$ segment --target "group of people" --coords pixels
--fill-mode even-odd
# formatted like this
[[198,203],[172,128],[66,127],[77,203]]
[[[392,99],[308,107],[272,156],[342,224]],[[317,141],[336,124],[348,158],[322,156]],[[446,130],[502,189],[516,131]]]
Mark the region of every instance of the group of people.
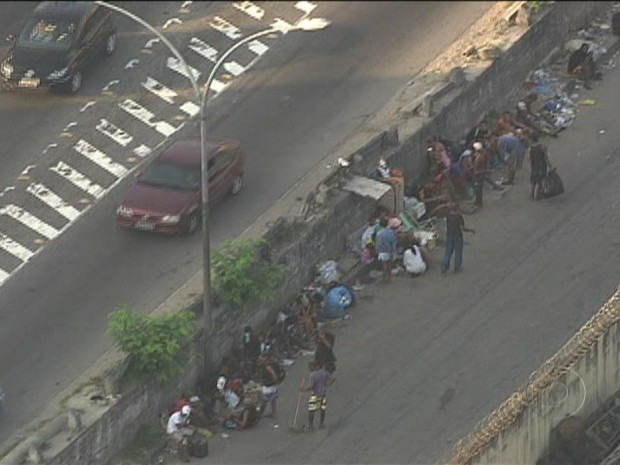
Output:
[[427,268],[428,255],[424,247],[422,247],[419,240],[414,233],[401,230],[402,222],[398,217],[390,215],[384,211],[370,218],[361,238],[362,262],[369,264],[375,262],[380,263],[384,282],[389,281],[392,277],[394,265],[401,260],[404,270],[412,277],[419,276],[425,272]]

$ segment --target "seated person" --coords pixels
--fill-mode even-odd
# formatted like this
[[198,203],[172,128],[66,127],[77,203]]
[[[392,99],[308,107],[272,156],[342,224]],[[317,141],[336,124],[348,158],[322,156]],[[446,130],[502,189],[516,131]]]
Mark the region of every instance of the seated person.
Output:
[[179,458],[184,462],[189,462],[189,452],[187,447],[188,443],[187,437],[191,436],[194,432],[194,428],[189,425],[189,420],[191,409],[189,406],[184,406],[180,411],[176,411],[170,415],[169,419],[168,419],[166,431],[169,436],[175,441]]
[[592,79],[600,79],[601,74],[597,72],[593,58],[593,54],[589,50],[589,46],[587,43],[583,43],[580,48],[570,55],[567,67],[568,73],[577,77],[583,81],[585,89],[591,89],[589,84]]

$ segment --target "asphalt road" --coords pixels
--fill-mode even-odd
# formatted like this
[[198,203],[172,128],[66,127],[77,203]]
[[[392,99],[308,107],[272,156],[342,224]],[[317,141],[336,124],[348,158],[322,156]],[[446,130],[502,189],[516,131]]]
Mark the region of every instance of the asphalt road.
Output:
[[[620,183],[620,133],[618,126],[620,68],[608,72],[592,91],[581,92],[579,99],[595,99],[595,106],[581,106],[576,122],[555,140],[546,139],[552,162],[565,182],[565,195],[535,203],[529,200],[529,168],[526,163],[515,184],[502,197],[487,190],[484,209],[464,218],[467,226],[476,229],[476,236],[466,235],[463,273],[441,277],[438,266],[443,250],[433,251],[430,271],[418,278],[399,277],[386,285],[372,284],[361,291],[352,319],[335,325],[333,329],[336,337],[335,354],[338,359],[337,380],[330,390],[326,429],[309,434],[290,434],[287,427],[293,418],[300,382],[307,373],[308,358],[301,358],[289,371],[281,389],[278,421],[265,418],[252,431],[232,432],[227,439],[217,436],[210,440],[210,457],[195,463],[418,464],[434,464],[459,439],[471,431],[474,425],[513,393],[543,361],[554,354],[600,307],[617,288],[620,274]],[[306,424],[304,396],[297,426]]]
[[[85,140],[118,166],[129,171],[141,161],[134,149],[146,146],[154,150],[166,138],[168,129],[183,123],[182,103],[191,98],[185,79],[168,68],[167,55],[160,44],[146,45],[150,37],[125,20],[119,20],[119,48],[116,54],[86,76],[83,90],[78,97],[0,95],[3,147],[0,187],[15,187],[0,198],[2,206],[15,205],[35,215],[60,233],[48,242],[13,218],[0,217],[0,231],[27,248],[20,260],[0,249],[0,267],[6,272],[18,271],[0,287],[0,379],[9,398],[5,416],[0,426],[0,441],[5,439],[43,407],[49,399],[89,366],[111,343],[104,335],[107,315],[120,305],[149,312],[200,268],[200,237],[172,238],[120,232],[114,224],[114,209],[124,186],[114,189],[119,180],[76,155],[78,141]],[[331,3],[320,4],[310,15],[328,18],[333,24],[325,31],[266,38],[263,45],[271,48],[254,67],[216,99],[210,107],[212,134],[242,140],[249,157],[245,190],[237,197],[224,202],[213,212],[212,242],[235,236],[350,133],[422,67],[439,53],[488,8],[490,3],[397,2],[393,3]],[[237,26],[244,35],[266,26],[277,17],[293,23],[301,17],[308,3],[262,3],[263,15],[234,8],[228,3],[192,3],[186,11],[179,10],[180,2],[135,3],[126,6],[160,27],[173,18],[182,19],[182,24],[169,23],[166,33],[187,55],[191,65],[204,75],[210,68],[210,62],[187,48],[196,37],[221,52],[230,45]],[[154,113],[153,120],[168,123],[148,126],[120,106],[130,98]],[[148,75],[177,93],[172,104],[141,88]],[[42,184],[66,202],[52,210],[29,190],[33,183]],[[1,15],[3,30],[17,23],[25,7],[15,4]],[[100,126],[104,118],[133,138],[123,146]],[[69,183],[58,163],[66,163],[89,180],[90,184]],[[243,67],[255,60],[263,48],[242,50],[233,58]],[[124,66],[137,59],[133,69]]]

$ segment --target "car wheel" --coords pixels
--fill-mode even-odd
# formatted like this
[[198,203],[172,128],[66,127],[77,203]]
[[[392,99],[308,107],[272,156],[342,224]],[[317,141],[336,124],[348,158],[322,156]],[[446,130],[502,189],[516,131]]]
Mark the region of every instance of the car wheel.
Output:
[[191,234],[195,233],[198,228],[199,224],[199,216],[197,213],[193,213],[188,219],[186,231],[188,235],[193,235]]
[[105,44],[105,48],[104,51],[106,56],[108,56],[112,55],[115,51],[117,46],[117,37],[116,32],[112,32],[108,37]]
[[233,181],[231,185],[230,192],[233,196],[234,195],[238,194],[241,190],[243,186],[243,174],[239,174]]
[[82,74],[80,71],[76,71],[71,78],[68,85],[68,91],[72,94],[76,94],[80,89],[82,85]]

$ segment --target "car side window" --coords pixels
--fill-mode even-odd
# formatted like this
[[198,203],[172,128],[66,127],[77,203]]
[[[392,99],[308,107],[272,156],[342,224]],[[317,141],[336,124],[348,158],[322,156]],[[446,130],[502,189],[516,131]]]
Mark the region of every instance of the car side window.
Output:
[[230,150],[225,151],[220,153],[213,158],[214,163],[212,169],[210,166],[209,180],[214,180],[224,172],[229,167],[232,162],[234,158],[234,152]]
[[96,36],[102,24],[105,17],[105,11],[101,8],[99,8],[86,20],[83,26],[82,31],[80,43],[85,43],[92,42]]

